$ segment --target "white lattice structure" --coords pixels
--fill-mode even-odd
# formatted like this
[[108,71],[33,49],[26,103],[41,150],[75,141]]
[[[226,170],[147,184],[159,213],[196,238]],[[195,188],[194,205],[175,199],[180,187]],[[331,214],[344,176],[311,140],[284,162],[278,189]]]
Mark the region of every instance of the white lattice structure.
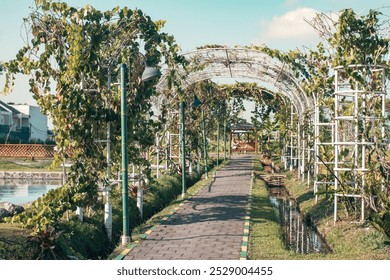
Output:
[[343,67],[335,68],[334,116],[334,128],[333,132],[334,138],[334,188],[335,192],[334,201],[334,221],[337,221],[338,201],[340,197],[360,199],[360,220],[363,221],[365,217],[365,194],[367,185],[366,180],[367,172],[372,171],[368,168],[370,163],[369,152],[383,140],[385,131],[383,120],[385,113],[386,79],[385,72],[385,68],[381,66],[374,66],[356,65],[349,68],[362,77],[364,83],[351,82],[350,77]]
[[[284,155],[284,159],[285,169],[289,168],[291,172],[295,168],[299,168],[300,150],[300,143],[299,145],[300,137],[300,130],[299,132],[300,127],[297,115],[297,111],[295,110],[293,105],[291,103],[290,110],[290,121],[289,128],[290,126],[289,133],[289,139],[287,139],[285,146]],[[297,173],[300,175],[300,172]]]
[[333,155],[334,135],[334,114],[332,108],[324,105],[320,105],[319,97],[315,96],[314,129],[314,156],[314,192],[316,199],[316,203],[318,200],[318,193],[333,187],[334,183],[334,177],[331,173],[334,168],[334,160],[331,159]]

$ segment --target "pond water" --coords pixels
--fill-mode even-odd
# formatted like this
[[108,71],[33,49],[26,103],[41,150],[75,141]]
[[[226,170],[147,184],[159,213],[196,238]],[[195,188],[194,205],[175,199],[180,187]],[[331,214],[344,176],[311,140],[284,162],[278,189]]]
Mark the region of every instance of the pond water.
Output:
[[331,252],[329,247],[313,226],[307,224],[302,216],[296,203],[288,197],[285,187],[273,187],[269,189],[270,197],[270,201],[277,213],[284,235],[284,241],[287,248],[298,253],[327,253]]
[[5,179],[0,179],[0,202],[9,202],[18,205],[20,205],[31,202],[35,200],[52,189],[54,189],[61,185],[61,180],[52,180],[48,181],[44,180],[37,180],[35,181],[23,179]]

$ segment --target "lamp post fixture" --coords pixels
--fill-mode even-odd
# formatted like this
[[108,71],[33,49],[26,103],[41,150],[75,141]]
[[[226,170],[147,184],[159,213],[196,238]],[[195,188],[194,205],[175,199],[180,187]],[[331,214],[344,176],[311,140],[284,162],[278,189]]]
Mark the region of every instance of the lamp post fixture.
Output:
[[6,69],[1,61],[0,62],[0,75],[4,75],[3,74],[4,71],[5,73]]
[[[127,106],[126,83],[125,78],[127,69],[126,64],[121,64],[120,68],[121,84],[121,137],[122,167],[122,200],[123,222],[123,234],[121,238],[123,246],[127,244],[131,241],[130,231],[129,216],[129,207],[128,184],[128,151],[127,147],[128,143],[127,132]],[[156,68],[147,66],[145,58],[145,68],[141,78],[143,82],[161,76],[161,72]]]

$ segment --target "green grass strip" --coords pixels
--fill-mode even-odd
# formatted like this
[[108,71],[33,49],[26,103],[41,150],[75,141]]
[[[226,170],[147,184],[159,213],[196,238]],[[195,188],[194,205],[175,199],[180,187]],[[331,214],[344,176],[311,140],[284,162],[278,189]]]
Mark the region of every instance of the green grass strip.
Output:
[[[194,186],[187,190],[186,196],[183,198],[179,198],[175,201],[171,203],[171,205],[167,207],[163,210],[155,215],[139,228],[147,228],[141,233],[139,233],[133,238],[137,240],[142,239],[146,239],[148,235],[160,225],[169,220],[170,217],[178,211],[183,205],[189,201],[191,197],[192,197],[198,193],[204,188],[209,186],[215,182],[215,178],[208,178],[210,179],[205,179],[198,182]],[[127,249],[124,250],[112,259],[117,260],[123,260],[128,253],[135,247],[139,245],[138,245],[133,242],[128,245]],[[214,169],[218,170],[220,169],[225,165],[223,164]],[[178,203],[181,206],[177,206]],[[148,232],[148,234],[145,233]]]
[[251,226],[249,238],[248,259],[294,259],[294,254],[286,250],[282,241],[282,232],[273,208],[269,201],[268,194],[265,184],[261,179],[256,179],[253,186],[252,197],[251,220]]

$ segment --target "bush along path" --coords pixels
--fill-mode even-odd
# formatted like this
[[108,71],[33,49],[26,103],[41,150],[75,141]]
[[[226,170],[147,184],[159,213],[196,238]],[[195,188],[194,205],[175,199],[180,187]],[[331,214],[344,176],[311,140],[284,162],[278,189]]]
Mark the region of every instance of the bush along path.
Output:
[[213,183],[204,185],[195,195],[179,204],[175,211],[164,218],[154,227],[145,232],[140,241],[132,244],[118,255],[115,259],[166,259],[170,260],[177,259],[239,259],[246,256],[246,243],[242,242],[245,237],[247,210],[251,181],[252,156],[248,155],[233,157],[230,162],[217,172]]
[[[113,242],[108,240],[102,220],[104,212],[104,206],[102,202],[98,203],[85,211],[84,221],[80,222],[74,212],[68,211],[58,222],[56,227],[50,227],[40,234],[35,234],[29,229],[22,229],[18,224],[0,223],[0,259],[106,259],[116,247],[121,235],[122,225],[122,210],[121,190],[118,188],[114,188],[111,194],[113,210]],[[151,182],[144,197],[144,220],[148,219],[163,209],[178,197],[181,193],[181,177],[178,175],[164,175],[159,179]],[[137,208],[135,198],[130,198],[129,203],[129,212],[130,226],[134,232],[139,231],[144,225],[140,219],[139,212]],[[201,177],[196,172],[191,176],[187,176],[188,193],[192,193],[192,188]],[[217,163],[213,160],[209,160],[209,170]]]

